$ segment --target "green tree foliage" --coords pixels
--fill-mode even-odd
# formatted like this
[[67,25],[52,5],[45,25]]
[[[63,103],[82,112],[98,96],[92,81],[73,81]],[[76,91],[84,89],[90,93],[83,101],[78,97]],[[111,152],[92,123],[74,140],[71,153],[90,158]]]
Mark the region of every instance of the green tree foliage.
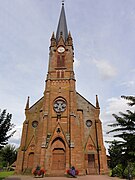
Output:
[[0,150],[0,156],[3,164],[7,166],[6,167],[10,166],[12,163],[16,161],[17,155],[17,150],[14,145],[8,145],[10,144],[7,145]]
[[110,162],[109,166],[112,170],[115,166],[116,168],[116,165],[120,163],[120,159],[122,158],[122,149],[123,148],[119,147],[119,142],[115,140],[113,141],[112,141],[110,146],[109,147],[108,151],[110,156]]
[[7,144],[8,140],[15,132],[16,131],[12,131],[11,133],[11,129],[12,130],[14,126],[11,122],[12,114],[6,113],[6,110],[1,111],[3,112],[0,111],[0,149],[5,145]]
[[131,106],[135,105],[135,97],[133,96],[120,96],[123,98],[129,101],[128,104],[130,106]]
[[[110,157],[112,162],[110,162],[111,169],[112,167],[113,169],[116,165],[121,164],[122,166],[122,172],[123,174],[125,169],[129,164],[130,163],[134,163],[135,161],[135,111],[127,110],[126,113],[120,112],[119,113],[120,115],[113,114],[113,116],[116,120],[116,122],[108,126],[113,127],[113,129],[107,133],[113,133],[115,138],[119,139],[119,140],[111,142],[111,146],[109,148]],[[128,101],[128,105],[130,106],[134,106],[135,104],[135,97],[133,96],[123,96],[121,97],[125,99]]]

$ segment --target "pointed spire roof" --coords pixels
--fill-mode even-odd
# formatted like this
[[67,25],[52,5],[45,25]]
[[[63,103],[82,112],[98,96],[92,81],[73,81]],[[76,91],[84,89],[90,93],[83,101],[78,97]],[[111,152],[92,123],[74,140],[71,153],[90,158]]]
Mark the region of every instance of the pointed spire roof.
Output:
[[65,11],[64,6],[64,2],[62,2],[62,5],[61,12],[58,25],[56,35],[56,41],[58,42],[61,36],[63,37],[64,42],[67,40],[68,36],[68,32],[66,20]]
[[51,39],[55,39],[55,36],[53,31]]
[[29,109],[29,96],[28,96],[26,105],[25,110]]
[[96,108],[100,108],[98,99],[98,95],[96,95]]

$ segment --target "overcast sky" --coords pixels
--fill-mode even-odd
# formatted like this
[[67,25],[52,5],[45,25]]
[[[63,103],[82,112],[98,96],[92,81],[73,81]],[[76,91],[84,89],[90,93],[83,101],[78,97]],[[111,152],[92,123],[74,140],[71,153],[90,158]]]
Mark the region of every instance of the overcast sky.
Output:
[[[120,95],[135,95],[135,11],[135,0],[65,0],[65,9],[68,27],[71,32],[73,38],[75,53],[75,61],[74,68],[77,82],[76,83],[77,91],[93,104],[95,105],[95,96],[98,95],[101,109],[101,115],[100,115],[103,125],[104,140],[111,140],[111,135],[105,135],[108,130],[107,124],[114,121],[111,113],[117,113],[120,111],[125,111],[127,108],[125,100],[121,100]],[[25,121],[24,110],[27,98],[30,95],[30,106],[42,97],[45,85],[45,81],[48,68],[48,62],[50,39],[52,32],[56,32],[59,17],[61,8],[61,0],[0,0],[0,109],[7,109],[7,111],[13,115],[12,122],[16,125],[17,133],[11,138],[10,143],[13,143],[17,146],[19,146],[21,135],[21,129],[24,119]],[[106,143],[105,147],[109,147]]]

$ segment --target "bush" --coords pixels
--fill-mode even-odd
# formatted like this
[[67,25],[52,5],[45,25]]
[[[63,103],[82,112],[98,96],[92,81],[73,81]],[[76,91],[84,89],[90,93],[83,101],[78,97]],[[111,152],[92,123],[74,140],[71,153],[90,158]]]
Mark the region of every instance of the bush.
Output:
[[114,168],[112,170],[112,175],[111,176],[115,177],[115,176],[123,178],[128,178],[130,174],[132,177],[135,177],[135,163],[129,163],[127,167],[125,168],[121,165],[123,164],[119,164]]
[[114,168],[112,170],[112,175],[113,177],[117,176],[118,177],[122,177],[123,175],[123,168],[121,164],[119,164]]
[[124,171],[124,175],[125,177],[129,177],[129,173],[132,177],[135,177],[135,163],[129,163],[125,170]]

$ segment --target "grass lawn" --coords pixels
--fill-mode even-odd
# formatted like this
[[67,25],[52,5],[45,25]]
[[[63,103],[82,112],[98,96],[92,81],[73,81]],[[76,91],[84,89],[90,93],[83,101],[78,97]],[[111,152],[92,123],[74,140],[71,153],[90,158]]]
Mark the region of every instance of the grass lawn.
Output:
[[0,180],[2,180],[9,176],[13,175],[14,173],[14,171],[4,171],[0,172]]

